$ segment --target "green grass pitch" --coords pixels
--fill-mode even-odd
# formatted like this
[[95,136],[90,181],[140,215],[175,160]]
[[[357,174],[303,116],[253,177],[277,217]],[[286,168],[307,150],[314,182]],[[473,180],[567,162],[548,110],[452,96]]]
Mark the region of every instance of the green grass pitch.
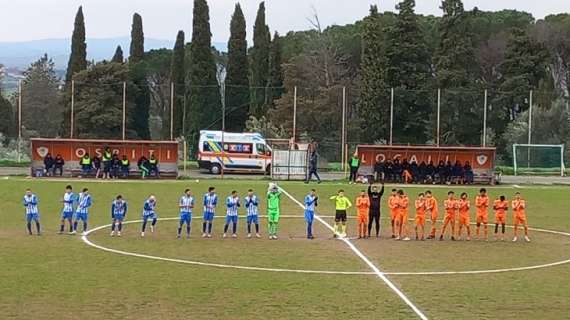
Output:
[[[0,179],[0,319],[9,319],[344,319],[418,319],[417,315],[384,283],[374,274],[316,274],[244,270],[161,261],[110,253],[86,245],[79,236],[57,235],[61,206],[60,200],[67,182],[19,179]],[[437,275],[391,275],[400,272],[462,271],[515,268],[546,264],[570,259],[570,237],[531,231],[532,243],[516,242],[451,241],[399,242],[388,239],[389,221],[383,220],[383,238],[352,241],[430,319],[569,319],[570,304],[570,264],[531,270],[496,273]],[[176,239],[177,220],[159,220],[156,232],[141,239],[139,234],[140,223],[127,224],[121,238],[111,238],[107,228],[92,233],[88,239],[98,245],[118,250],[160,257],[217,264],[280,269],[362,272],[370,272],[370,268],[341,241],[332,239],[329,229],[315,221],[316,240],[306,240],[302,209],[284,195],[281,214],[296,216],[281,220],[279,241],[270,241],[265,237],[266,223],[262,218],[262,239],[246,239],[244,219],[239,219],[239,239],[221,239],[223,219],[214,220],[214,239],[201,239],[201,208],[195,209],[192,239]],[[158,211],[161,218],[177,217],[177,202],[185,187],[191,188],[200,203],[202,195],[210,185],[215,186],[222,201],[235,188],[242,197],[250,186],[263,198],[268,182],[235,180],[201,181],[100,182],[72,180],[75,191],[89,187],[95,203],[90,213],[90,228],[110,223],[110,202],[120,192],[129,202],[128,220],[139,220],[144,198],[153,192],[158,198]],[[570,232],[567,200],[570,189],[562,187],[489,188],[491,198],[504,194],[509,198],[518,190],[527,200],[530,227]],[[300,201],[311,186],[315,187],[320,195],[319,215],[333,215],[333,204],[325,199],[342,186],[352,200],[362,187],[329,183],[308,186],[302,183],[286,182],[279,184]],[[44,233],[41,237],[26,235],[21,197],[28,186],[40,197],[40,210]],[[412,199],[426,187],[405,187]],[[453,187],[456,192],[468,191],[472,200],[478,188]],[[448,189],[433,187],[434,192],[440,203]],[[348,235],[355,236],[355,220],[349,220]],[[217,215],[224,216],[224,209],[219,207]],[[510,239],[513,229],[506,229]],[[383,216],[387,214],[385,198]]]

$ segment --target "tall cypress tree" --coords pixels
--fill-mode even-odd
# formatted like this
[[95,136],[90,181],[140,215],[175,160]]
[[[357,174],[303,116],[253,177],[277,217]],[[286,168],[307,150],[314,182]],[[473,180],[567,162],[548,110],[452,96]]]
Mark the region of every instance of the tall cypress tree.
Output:
[[426,128],[429,122],[429,116],[431,112],[431,99],[433,95],[430,86],[431,80],[431,59],[425,39],[426,37],[419,24],[414,10],[415,6],[415,0],[404,0],[395,7],[399,10],[395,24],[385,29],[387,40],[385,66],[387,86],[394,88],[395,93],[394,118],[394,142],[401,143],[424,144],[428,139]]
[[[12,106],[10,102],[0,93],[0,133],[4,135],[5,138],[12,137],[14,136],[17,129],[16,121],[14,121],[14,111]],[[4,143],[4,141],[0,141],[0,144]]]
[[[185,53],[185,33],[181,29],[178,33],[172,55],[170,74],[171,81],[174,85],[174,104],[173,108],[174,120],[174,135],[176,138],[185,134],[182,132],[184,116],[184,101],[186,78]],[[169,128],[170,123],[165,123],[163,118],[163,128]],[[169,121],[170,113],[165,119]]]
[[370,142],[374,142],[379,140],[388,138],[388,132],[389,110],[388,103],[386,98],[389,94],[385,81],[384,59],[383,28],[382,22],[376,5],[372,5],[370,9],[370,14],[363,21],[362,41],[361,84],[359,112],[363,120],[361,126],[362,138]]
[[267,88],[269,80],[269,73],[271,37],[268,26],[266,25],[265,10],[265,3],[261,2],[258,9],[254,27],[253,40],[254,44],[251,50],[251,107],[251,114],[260,117],[266,114],[265,106],[268,101],[267,92]]
[[[437,84],[442,91],[441,110],[441,123],[440,144],[479,144],[481,140],[480,134],[473,134],[481,131],[482,125],[482,117],[483,111],[477,101],[481,100],[478,94],[484,91],[477,86],[478,72],[478,65],[476,60],[468,14],[464,10],[462,0],[444,0],[442,4],[443,16],[440,21],[439,27],[440,35],[440,42],[437,49],[435,61]],[[435,103],[432,114],[433,128],[435,128],[436,108]]]
[[230,33],[228,57],[227,74],[225,81],[226,87],[226,114],[228,115],[226,125],[227,130],[239,132],[243,131],[248,116],[249,110],[250,97],[249,88],[247,47],[246,34],[246,22],[241,8],[238,2],[232,16],[230,28]]
[[70,102],[71,98],[71,83],[73,79],[73,75],[86,69],[87,65],[85,31],[84,14],[83,16],[82,6],[80,6],[76,15],[74,24],[74,28],[71,41],[71,50],[65,80],[65,92],[63,96],[64,112],[63,118],[60,130],[60,135],[67,137],[69,134],[70,126],[71,104]]
[[128,138],[150,140],[149,120],[150,98],[150,92],[148,83],[146,77],[146,67],[144,61],[144,36],[141,16],[137,12],[133,16],[131,38],[129,64],[129,69],[131,74],[131,78],[136,88],[134,93],[135,97],[134,109],[127,111],[127,121],[128,131],[137,134]]
[[124,60],[123,51],[120,45],[118,46],[117,47],[113,57],[111,61],[117,63],[124,63]]
[[190,100],[189,113],[186,120],[189,124],[190,131],[189,136],[192,148],[196,146],[200,130],[209,129],[217,129],[221,128],[221,101],[218,81],[217,78],[217,67],[214,58],[211,46],[211,34],[209,18],[209,9],[206,0],[194,0],[193,19],[193,28],[190,52],[190,64],[188,73],[190,85],[189,91],[190,95]]
[[271,45],[270,60],[269,83],[271,95],[270,95],[272,104],[276,100],[281,98],[283,91],[284,77],[282,67],[282,47],[281,38],[278,32],[275,32]]

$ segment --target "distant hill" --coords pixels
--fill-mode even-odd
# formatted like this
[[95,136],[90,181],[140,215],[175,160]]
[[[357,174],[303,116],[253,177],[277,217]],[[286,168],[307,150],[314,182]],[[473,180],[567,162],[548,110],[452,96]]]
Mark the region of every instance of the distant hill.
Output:
[[[46,52],[54,61],[57,69],[65,69],[67,66],[70,48],[70,39],[46,39],[44,40],[38,40],[22,42],[0,42],[0,63],[9,68],[14,68],[23,69],[36,60]],[[130,37],[118,37],[116,38],[94,39],[87,39],[87,49],[88,59],[98,61],[105,59],[111,59],[116,49],[117,45],[121,45],[126,56],[128,56],[130,41]],[[165,48],[172,48],[175,40],[168,40],[145,38],[145,50]],[[214,46],[221,51],[227,51],[227,45],[224,43],[214,43]]]

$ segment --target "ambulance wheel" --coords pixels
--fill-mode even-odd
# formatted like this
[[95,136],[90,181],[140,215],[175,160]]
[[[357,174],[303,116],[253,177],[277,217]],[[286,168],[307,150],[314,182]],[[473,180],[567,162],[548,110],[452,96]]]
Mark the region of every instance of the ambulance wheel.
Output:
[[210,167],[210,172],[213,174],[217,175],[221,173],[221,166],[218,164],[212,164],[211,169]]

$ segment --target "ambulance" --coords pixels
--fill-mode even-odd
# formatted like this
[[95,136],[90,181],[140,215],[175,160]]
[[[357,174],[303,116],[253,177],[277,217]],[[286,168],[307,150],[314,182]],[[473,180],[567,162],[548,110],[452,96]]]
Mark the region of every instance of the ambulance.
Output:
[[271,155],[271,149],[261,134],[257,133],[235,133],[223,132],[223,153],[222,150],[222,131],[210,131],[204,130],[200,132],[198,151],[197,157],[199,168],[207,170],[213,174],[220,174],[223,168],[224,172],[266,173],[270,172],[272,156]]

